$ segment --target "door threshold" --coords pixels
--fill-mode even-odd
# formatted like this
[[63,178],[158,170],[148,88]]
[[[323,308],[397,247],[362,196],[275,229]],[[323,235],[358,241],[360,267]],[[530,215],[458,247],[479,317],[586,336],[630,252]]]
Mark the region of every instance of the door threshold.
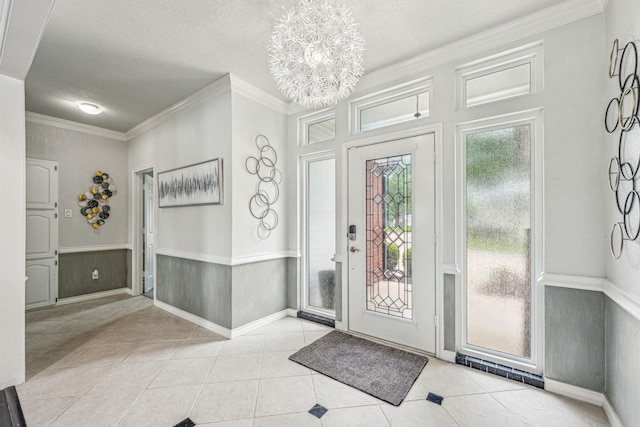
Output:
[[456,353],[456,364],[458,364],[485,372],[515,381],[539,388],[544,389],[544,378],[538,375],[499,364],[463,354],[459,353]]
[[306,320],[325,325],[330,327],[335,328],[335,320],[325,317],[305,312],[301,311],[297,311],[297,317]]
[[379,338],[365,334],[350,330],[344,331],[343,332],[362,338],[384,345],[402,350],[413,353],[419,355],[429,357],[436,357],[435,354],[419,349],[401,344]]

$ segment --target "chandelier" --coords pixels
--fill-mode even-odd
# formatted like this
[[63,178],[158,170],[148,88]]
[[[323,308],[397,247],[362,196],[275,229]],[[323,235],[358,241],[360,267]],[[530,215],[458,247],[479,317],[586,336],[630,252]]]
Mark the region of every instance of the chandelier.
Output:
[[364,71],[362,64],[365,42],[357,30],[358,25],[346,7],[336,7],[329,5],[327,1],[302,0],[297,8],[292,8],[276,21],[275,26],[268,49],[270,54],[269,67],[278,87],[287,97],[304,107],[315,108],[334,105],[349,96]]

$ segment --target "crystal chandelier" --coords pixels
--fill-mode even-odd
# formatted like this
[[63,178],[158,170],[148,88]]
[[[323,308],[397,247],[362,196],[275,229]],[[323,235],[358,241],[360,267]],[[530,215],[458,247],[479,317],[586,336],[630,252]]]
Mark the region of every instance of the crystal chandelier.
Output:
[[349,96],[364,71],[362,64],[365,42],[356,28],[358,26],[347,7],[336,7],[329,5],[327,1],[302,0],[297,8],[292,8],[276,21],[275,26],[268,49],[270,56],[269,67],[277,85],[284,95],[303,106],[315,108],[334,105]]

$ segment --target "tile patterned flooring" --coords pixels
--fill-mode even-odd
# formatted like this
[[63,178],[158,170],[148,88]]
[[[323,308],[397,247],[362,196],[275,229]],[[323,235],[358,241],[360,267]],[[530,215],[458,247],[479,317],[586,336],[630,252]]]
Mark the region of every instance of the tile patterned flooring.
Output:
[[[188,417],[199,426],[217,427],[356,426],[439,426],[609,426],[603,409],[439,360],[432,357],[401,406],[392,406],[288,360],[288,355],[331,331],[327,327],[292,317],[279,320],[239,338],[229,340],[155,307],[149,298],[122,295],[28,312],[26,328],[27,382],[17,387],[27,424],[31,426],[174,426]],[[307,412],[318,403],[329,410],[319,419]],[[442,406],[426,401],[429,391],[445,397]]]

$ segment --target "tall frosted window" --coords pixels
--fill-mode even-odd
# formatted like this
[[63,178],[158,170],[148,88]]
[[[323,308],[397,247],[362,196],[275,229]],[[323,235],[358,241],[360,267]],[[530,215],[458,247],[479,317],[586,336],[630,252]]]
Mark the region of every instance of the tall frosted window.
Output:
[[531,179],[531,126],[527,124],[466,135],[466,260],[467,342],[472,345],[527,358],[531,356]]
[[335,158],[311,161],[307,163],[307,294],[307,305],[316,308],[331,310],[335,310],[335,266],[332,260],[335,250]]

